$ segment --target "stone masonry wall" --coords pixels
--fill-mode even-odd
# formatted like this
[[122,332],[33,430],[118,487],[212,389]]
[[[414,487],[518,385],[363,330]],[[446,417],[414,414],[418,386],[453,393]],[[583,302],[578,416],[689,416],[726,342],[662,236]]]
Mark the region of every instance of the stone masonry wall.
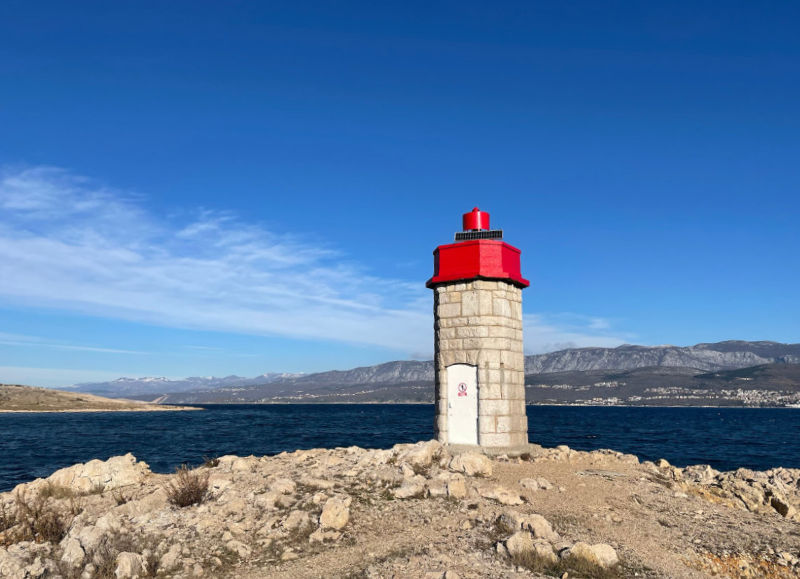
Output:
[[490,447],[520,446],[528,443],[525,403],[521,289],[504,281],[475,280],[436,286],[434,295],[436,398],[436,433],[440,442],[447,443],[447,366],[459,363],[476,365],[478,369],[478,383],[479,445]]

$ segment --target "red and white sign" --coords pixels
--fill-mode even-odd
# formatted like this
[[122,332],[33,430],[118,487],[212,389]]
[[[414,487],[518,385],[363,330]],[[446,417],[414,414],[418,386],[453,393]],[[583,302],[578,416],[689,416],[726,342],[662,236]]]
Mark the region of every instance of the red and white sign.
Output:
[[467,384],[463,382],[460,382],[458,386],[458,394],[457,392],[458,397],[466,397],[467,395]]

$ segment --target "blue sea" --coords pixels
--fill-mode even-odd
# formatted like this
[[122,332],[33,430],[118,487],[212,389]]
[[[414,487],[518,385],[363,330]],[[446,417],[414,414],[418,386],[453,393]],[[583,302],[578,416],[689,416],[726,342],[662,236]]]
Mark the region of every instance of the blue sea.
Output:
[[[48,475],[57,469],[95,458],[103,459],[130,452],[157,472],[170,472],[181,463],[200,464],[204,456],[239,455],[267,455],[304,448],[347,446],[354,445],[371,448],[388,448],[395,444],[432,438],[434,407],[427,405],[208,405],[201,411],[182,412],[17,414],[0,414],[0,491],[7,491],[19,483]],[[658,408],[528,406],[530,441],[549,447],[565,444],[580,451],[608,448],[638,455],[642,460],[664,458],[677,466],[705,463],[723,471],[744,467],[761,470],[779,466],[800,468],[800,409]]]

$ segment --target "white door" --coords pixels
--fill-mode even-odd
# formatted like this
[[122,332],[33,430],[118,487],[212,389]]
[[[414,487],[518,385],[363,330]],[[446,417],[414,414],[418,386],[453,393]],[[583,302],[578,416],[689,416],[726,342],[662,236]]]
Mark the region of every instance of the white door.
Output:
[[477,367],[465,364],[455,364],[447,367],[448,435],[448,443],[453,444],[463,444],[478,445],[478,416]]

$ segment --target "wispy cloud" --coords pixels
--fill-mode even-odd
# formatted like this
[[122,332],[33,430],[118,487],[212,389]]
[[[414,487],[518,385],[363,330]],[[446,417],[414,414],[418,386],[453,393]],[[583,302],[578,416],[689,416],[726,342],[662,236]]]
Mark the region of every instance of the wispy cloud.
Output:
[[133,350],[108,348],[85,345],[54,342],[42,337],[16,334],[12,334],[0,332],[0,345],[24,347],[49,348],[65,350],[82,351],[100,353],[125,354],[144,354],[148,352]]
[[594,346],[601,347],[614,347],[634,341],[635,334],[613,331],[611,321],[602,318],[585,316],[571,313],[562,313],[558,314],[524,314],[523,320],[526,354],[542,353],[564,349]]
[[5,172],[0,180],[0,280],[0,294],[9,300],[167,326],[364,343],[402,350],[414,350],[430,340],[430,322],[426,310],[416,306],[428,291],[416,284],[374,276],[324,243],[309,243],[244,222],[231,215],[198,210],[192,220],[182,223],[170,222],[148,212],[136,198],[112,191],[59,169],[41,167]]
[[[323,240],[305,241],[292,234],[271,231],[259,225],[243,221],[232,214],[195,209],[189,219],[166,218],[148,211],[142,198],[106,187],[64,170],[47,167],[2,170],[0,178],[0,297],[8,302],[46,307],[172,327],[339,341],[380,346],[417,355],[432,350],[430,294],[420,283],[378,277]],[[627,340],[613,333],[607,319],[563,316],[526,315],[526,351],[534,352],[580,345],[617,345]],[[51,347],[113,353],[139,353],[71,344],[47,344]],[[0,334],[0,341],[22,343],[26,340]]]

